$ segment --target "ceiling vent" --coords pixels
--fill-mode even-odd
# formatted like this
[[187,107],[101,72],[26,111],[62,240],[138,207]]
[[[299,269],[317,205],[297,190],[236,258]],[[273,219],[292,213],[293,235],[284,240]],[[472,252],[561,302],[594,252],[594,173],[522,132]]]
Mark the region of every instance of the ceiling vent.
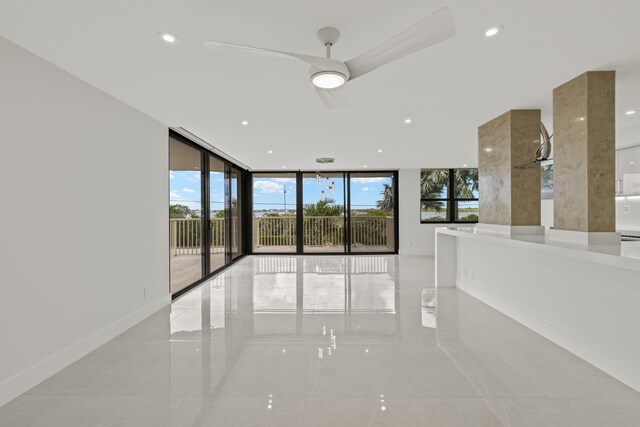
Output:
[[329,164],[334,162],[336,160],[333,158],[326,157],[316,158],[316,162],[320,164]]

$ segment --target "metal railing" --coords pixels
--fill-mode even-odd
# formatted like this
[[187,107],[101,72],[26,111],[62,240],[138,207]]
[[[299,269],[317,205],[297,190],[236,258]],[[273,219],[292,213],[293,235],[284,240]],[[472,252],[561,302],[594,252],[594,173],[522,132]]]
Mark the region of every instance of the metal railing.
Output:
[[[197,255],[201,253],[202,241],[201,242],[202,230],[202,221],[199,217],[194,219],[170,219],[170,250],[171,256],[184,255]],[[226,237],[225,230],[225,224],[226,218],[215,218],[210,220],[210,245],[212,253],[223,252],[225,247],[225,241]]]
[[[351,247],[364,246],[380,246],[393,247],[394,241],[394,224],[393,217],[373,216],[352,216],[351,221]],[[253,240],[256,247],[266,246],[295,247],[297,233],[295,216],[280,216],[278,217],[258,217],[253,219]],[[303,242],[306,247],[321,247],[344,246],[344,235],[345,219],[341,216],[308,216],[303,218]],[[171,256],[186,255],[197,255],[201,253],[202,219],[170,219],[170,238]],[[212,253],[224,251],[225,245],[225,236],[226,218],[213,218],[210,222],[210,245]]]
[[[394,241],[394,222],[393,217],[374,216],[352,216],[351,221],[351,246],[382,246],[393,247]],[[265,246],[296,246],[296,216],[279,216],[277,217],[254,217],[253,222],[253,237],[256,247]],[[305,247],[315,247],[340,246],[344,245],[344,236],[345,218],[341,216],[304,216],[303,221],[303,243]]]

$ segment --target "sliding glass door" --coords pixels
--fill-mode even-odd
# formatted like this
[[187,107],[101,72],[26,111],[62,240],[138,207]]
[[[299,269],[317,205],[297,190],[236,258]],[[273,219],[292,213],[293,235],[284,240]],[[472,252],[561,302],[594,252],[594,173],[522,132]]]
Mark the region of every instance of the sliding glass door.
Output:
[[222,267],[226,264],[226,245],[227,223],[226,194],[225,189],[226,185],[225,167],[225,163],[216,157],[209,155],[209,203],[210,207],[209,212],[209,240],[210,246],[209,255],[210,270],[214,271]]
[[397,253],[397,171],[367,172],[321,172],[271,173],[263,172],[252,174],[253,202],[252,237],[254,253],[340,254],[345,253]]
[[202,205],[202,157],[200,151],[173,138],[170,138],[170,163],[169,167],[170,189],[170,204],[169,208],[170,224],[170,273],[171,292],[175,293],[202,278],[204,273],[202,251],[203,212]]
[[303,205],[302,209],[303,221],[303,253],[344,253],[346,249],[346,214],[345,203],[346,199],[345,182],[345,173],[304,173],[302,178],[303,182]]
[[395,252],[395,193],[394,172],[374,172],[370,173],[352,172],[349,179],[350,237],[350,251],[354,253],[361,252]]
[[207,150],[172,132],[169,139],[170,223],[170,288],[172,294],[180,293],[200,280],[225,266],[245,253],[242,229],[243,225],[243,200],[242,183],[245,172],[229,162],[211,153]]
[[243,250],[242,215],[243,204],[242,199],[243,194],[242,191],[242,171],[231,166],[230,171],[230,212],[231,254],[231,258],[234,260],[239,257],[245,252]]
[[253,253],[297,253],[297,186],[296,173],[254,173],[252,186],[253,190],[253,207],[252,230]]

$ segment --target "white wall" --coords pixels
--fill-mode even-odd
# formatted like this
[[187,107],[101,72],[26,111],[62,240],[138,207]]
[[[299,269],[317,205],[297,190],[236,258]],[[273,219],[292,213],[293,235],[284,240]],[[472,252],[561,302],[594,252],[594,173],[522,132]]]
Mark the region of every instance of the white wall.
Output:
[[445,226],[441,224],[420,224],[420,169],[401,169],[399,172],[399,253],[411,255],[434,255],[435,241],[435,228]]
[[616,197],[616,228],[619,230],[640,231],[640,196],[627,196],[623,197]]
[[547,227],[547,230],[553,226],[553,199],[542,199],[541,202],[541,225]]
[[[616,228],[619,230],[640,231],[640,196],[622,196],[616,197]],[[553,227],[553,200],[542,200],[541,225],[548,227]]]
[[[0,180],[2,190],[0,197],[0,406],[115,336],[169,302],[168,255],[168,168],[167,128],[161,124],[0,37]],[[149,288],[149,298],[144,298],[144,287]]]

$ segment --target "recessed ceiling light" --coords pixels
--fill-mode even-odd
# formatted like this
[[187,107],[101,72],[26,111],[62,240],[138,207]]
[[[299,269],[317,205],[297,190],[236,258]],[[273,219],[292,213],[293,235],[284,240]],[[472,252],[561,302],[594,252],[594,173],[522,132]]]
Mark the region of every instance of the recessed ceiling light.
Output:
[[637,112],[634,110],[629,110],[625,112],[625,115],[631,116],[629,115],[633,115]]
[[495,25],[488,28],[485,32],[485,36],[488,37],[492,37],[498,34],[504,29],[503,26],[499,25]]
[[410,118],[406,118],[404,121],[405,124],[410,124],[412,123],[412,119]]
[[283,165],[282,168],[285,169],[287,167]]
[[635,161],[630,161],[629,163],[630,165],[634,165],[635,163]]
[[177,41],[177,37],[174,35],[170,33],[165,32],[161,32],[157,34],[162,40],[168,43],[174,43]]
[[363,168],[367,168],[367,165],[363,165]]
[[268,154],[273,154],[273,150],[268,150]]
[[379,152],[377,153],[381,153],[384,151],[381,149],[376,150]]
[[490,147],[488,147],[483,150],[486,152],[492,152],[492,148]]
[[246,120],[244,120],[240,123],[244,126],[248,126],[249,122]]
[[463,167],[467,167],[467,164],[463,164]]

